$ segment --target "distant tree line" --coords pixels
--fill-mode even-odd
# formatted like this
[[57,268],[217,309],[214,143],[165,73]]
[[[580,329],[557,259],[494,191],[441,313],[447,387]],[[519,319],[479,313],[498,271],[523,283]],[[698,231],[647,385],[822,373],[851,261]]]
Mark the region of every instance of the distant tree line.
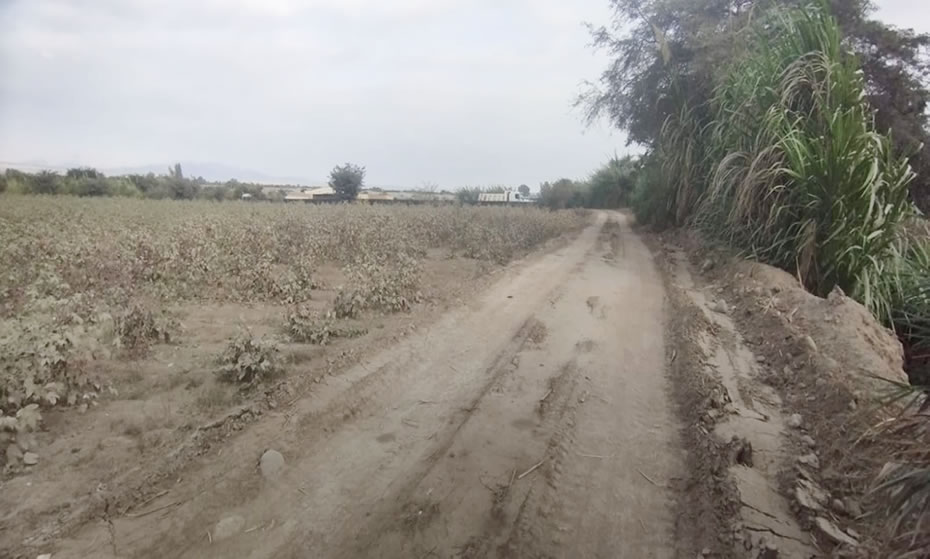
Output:
[[30,173],[8,168],[0,177],[0,193],[4,192],[21,194],[72,195],[84,197],[97,197],[120,196],[140,198],[191,200],[195,199],[226,200],[239,200],[245,195],[257,200],[283,198],[283,191],[267,194],[261,185],[243,183],[233,179],[223,183],[209,183],[201,177],[189,178],[184,176],[180,163],[167,169],[165,176],[152,173],[108,177],[97,169],[86,167],[68,169],[64,174],[46,170],[35,173]]
[[[259,201],[283,201],[286,194],[284,187],[276,189],[257,184],[244,183],[234,179],[221,183],[211,183],[200,177],[186,177],[180,164],[174,164],[163,174],[148,173],[108,177],[99,170],[88,167],[70,168],[63,174],[47,170],[31,173],[9,168],[0,175],[0,193],[44,195],[70,195],[84,197],[107,197],[118,196],[154,199],[192,200],[197,199],[219,201],[249,199]],[[582,208],[618,208],[629,204],[631,192],[639,174],[640,164],[637,159],[627,156],[622,158],[614,157],[585,180],[561,179],[541,184],[537,203],[551,209]],[[365,167],[349,163],[333,168],[328,183],[340,200],[353,201],[364,187]],[[512,189],[504,186],[462,187],[455,192],[458,202],[465,204],[477,204],[482,192],[500,193]],[[524,197],[531,197],[530,186],[522,184],[515,189]],[[425,190],[432,192],[438,191],[438,185],[430,184]]]
[[540,187],[539,204],[550,209],[587,208],[618,208],[628,206],[635,185],[640,176],[640,164],[637,158],[630,156],[619,157],[615,156],[597,170],[587,180],[575,180],[564,178],[551,182],[543,182]]
[[[580,180],[561,178],[553,182],[548,181],[541,183],[536,201],[538,205],[554,210],[578,208],[593,208],[614,209],[628,206],[636,183],[640,178],[640,160],[632,156],[614,156],[586,179]],[[465,204],[477,204],[481,193],[499,193],[514,189],[503,186],[491,186],[489,187],[464,187],[457,190],[456,195],[459,202]],[[531,197],[531,190],[525,183],[515,189],[524,197]]]

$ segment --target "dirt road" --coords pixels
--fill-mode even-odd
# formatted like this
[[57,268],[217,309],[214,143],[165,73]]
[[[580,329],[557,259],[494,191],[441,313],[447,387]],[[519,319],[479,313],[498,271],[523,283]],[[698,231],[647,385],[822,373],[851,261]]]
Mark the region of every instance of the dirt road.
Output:
[[[647,249],[632,232],[623,214],[603,214],[571,244],[513,268],[481,297],[343,374],[327,377],[312,394],[280,408],[230,442],[220,453],[205,456],[165,494],[134,512],[90,526],[58,545],[53,557],[321,557],[606,557],[659,558],[675,556],[673,479],[682,476],[677,425],[666,396],[663,336],[663,287]],[[268,447],[280,451],[287,462],[281,469],[263,476],[258,459]]]

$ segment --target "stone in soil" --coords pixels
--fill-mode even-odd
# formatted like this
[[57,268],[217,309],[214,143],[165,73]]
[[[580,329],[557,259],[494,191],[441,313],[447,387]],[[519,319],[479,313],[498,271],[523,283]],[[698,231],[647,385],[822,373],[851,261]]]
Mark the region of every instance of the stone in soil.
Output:
[[823,505],[827,502],[828,498],[826,494],[822,489],[811,483],[801,480],[795,488],[795,498],[800,506],[808,510],[819,512],[824,510]]
[[800,440],[802,444],[809,448],[813,448],[817,445],[816,444],[815,440],[809,435],[803,435]]
[[857,518],[862,516],[863,512],[860,504],[855,500],[847,497],[844,501],[844,507],[853,518]]
[[788,426],[795,429],[799,429],[803,423],[803,419],[801,414],[795,413],[790,416],[788,420]]
[[23,454],[23,463],[28,466],[35,466],[38,462],[39,458],[37,454],[30,452],[26,452],[28,453]]
[[819,469],[820,467],[819,459],[816,454],[810,453],[805,455],[797,457],[798,463],[802,465],[807,466],[815,470]]
[[269,449],[264,452],[260,460],[260,469],[263,477],[267,479],[272,479],[277,477],[283,469],[285,464],[285,460],[282,454],[275,450]]
[[814,522],[815,529],[823,536],[832,542],[838,545],[847,545],[853,547],[858,546],[858,541],[838,528],[833,522],[822,517],[817,517]]
[[802,340],[805,347],[812,353],[817,353],[817,347],[816,343],[811,336],[807,335]]

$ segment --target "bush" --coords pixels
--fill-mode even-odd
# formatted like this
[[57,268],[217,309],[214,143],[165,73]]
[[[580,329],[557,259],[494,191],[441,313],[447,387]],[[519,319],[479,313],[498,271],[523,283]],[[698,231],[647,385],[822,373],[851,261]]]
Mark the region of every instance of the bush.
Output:
[[227,347],[218,360],[220,367],[218,374],[221,380],[241,385],[246,388],[267,380],[280,373],[281,369],[278,363],[279,350],[276,344],[262,339],[258,339],[252,336],[251,332],[245,331],[230,341]]
[[307,343],[318,345],[326,345],[331,339],[340,338],[353,338],[367,334],[367,329],[339,325],[334,311],[321,315],[304,306],[298,305],[287,311],[285,318],[287,334],[296,342]]
[[420,271],[419,263],[411,256],[401,254],[392,260],[366,257],[346,267],[350,287],[339,290],[333,309],[337,318],[356,318],[362,310],[373,309],[390,312],[406,311],[423,297],[419,291]]
[[135,355],[139,355],[147,351],[151,344],[160,342],[167,343],[171,341],[171,333],[177,329],[178,325],[176,321],[162,314],[156,313],[136,302],[117,319],[117,329],[119,345],[126,350]]
[[631,197],[631,205],[638,222],[647,223],[662,227],[670,226],[674,219],[669,204],[672,198],[668,184],[663,179],[662,171],[658,162],[654,156],[648,158],[643,162],[641,170],[638,175]]
[[588,199],[584,207],[601,208],[618,208],[630,205],[632,193],[637,181],[637,176],[639,172],[639,163],[631,156],[626,156],[622,158],[615,156],[595,172],[588,181]]

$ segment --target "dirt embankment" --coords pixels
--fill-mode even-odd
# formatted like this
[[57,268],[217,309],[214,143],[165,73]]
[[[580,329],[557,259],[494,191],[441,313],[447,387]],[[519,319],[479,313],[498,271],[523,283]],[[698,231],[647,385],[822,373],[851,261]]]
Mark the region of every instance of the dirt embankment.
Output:
[[[722,536],[716,549],[722,556],[747,557],[845,556],[882,557],[892,553],[881,513],[881,503],[865,497],[880,470],[888,460],[887,448],[865,435],[889,414],[877,404],[898,383],[906,383],[900,343],[861,306],[837,291],[824,299],[808,294],[789,273],[739,258],[723,250],[711,249],[694,234],[678,233],[656,242],[655,247],[663,256],[675,320],[669,327],[680,355],[670,355],[672,375],[679,381],[679,402],[692,427],[686,438],[695,449],[688,467],[696,484],[707,494],[718,495],[716,508],[705,506],[705,525]],[[691,504],[700,509],[701,500]]]

